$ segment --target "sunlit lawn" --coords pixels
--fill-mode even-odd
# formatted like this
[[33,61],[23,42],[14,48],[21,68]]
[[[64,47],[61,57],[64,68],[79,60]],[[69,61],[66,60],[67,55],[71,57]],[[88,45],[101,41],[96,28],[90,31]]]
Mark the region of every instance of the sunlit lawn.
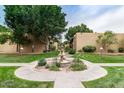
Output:
[[86,86],[84,87],[91,88],[124,88],[124,67],[103,67],[108,71],[108,75],[104,77],[93,81],[84,82],[82,83]]
[[18,68],[16,67],[0,67],[0,88],[49,88],[53,87],[53,82],[43,82],[31,81],[25,80],[18,78],[14,75],[14,71]]
[[92,53],[83,53],[81,57],[83,59],[90,61],[94,63],[124,63],[124,55],[102,55],[102,58],[101,55]]
[[54,57],[58,55],[58,52],[56,51],[51,51],[53,52],[39,54],[33,54],[35,55],[31,54],[24,55],[22,54],[23,55],[17,54],[0,54],[0,63],[26,63],[31,62],[35,60],[37,60],[41,58],[43,58]]

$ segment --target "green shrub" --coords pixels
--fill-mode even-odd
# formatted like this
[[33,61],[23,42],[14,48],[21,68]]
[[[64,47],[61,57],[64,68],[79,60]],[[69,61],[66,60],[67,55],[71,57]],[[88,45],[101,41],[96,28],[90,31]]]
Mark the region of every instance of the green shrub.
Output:
[[66,48],[65,46],[65,52],[68,52],[70,54],[75,54],[76,52],[76,50],[72,48],[71,49],[68,45]]
[[38,66],[42,66],[46,65],[46,60],[43,58],[38,61]]
[[72,61],[78,63],[82,62],[81,59],[77,58],[76,58]]
[[49,68],[50,67],[47,63],[45,66],[45,68]]
[[124,48],[120,48],[122,47],[118,48],[118,52],[123,53],[124,53]]
[[83,50],[79,50],[77,51],[81,53],[82,51]]
[[80,58],[81,58],[80,54],[76,54],[74,58],[73,62],[77,63],[81,63],[79,62],[83,63],[82,62]]
[[58,68],[59,66],[60,68],[61,64],[60,62],[56,62],[55,64]]
[[108,53],[114,53],[116,51],[112,49],[108,49]]
[[80,58],[82,56],[79,54],[77,54],[74,59],[73,61],[73,65],[72,63],[70,67],[72,71],[79,71],[83,70],[87,68],[85,64],[84,64]]
[[75,54],[76,52],[76,50],[71,48],[69,51],[69,54]]
[[59,67],[57,67],[55,63],[53,64],[48,68],[52,71],[59,71]]
[[70,49],[72,49],[68,46],[65,47],[65,52],[69,52]]
[[59,66],[60,68],[61,64],[60,62],[54,62],[50,67],[49,65],[49,69],[52,71],[59,71]]
[[83,62],[81,63],[75,63],[71,64],[70,68],[71,68],[72,71],[78,71],[85,70],[87,68],[86,65],[85,66]]
[[96,47],[95,46],[87,45],[88,46],[84,46],[83,49],[84,52],[95,52],[96,51]]

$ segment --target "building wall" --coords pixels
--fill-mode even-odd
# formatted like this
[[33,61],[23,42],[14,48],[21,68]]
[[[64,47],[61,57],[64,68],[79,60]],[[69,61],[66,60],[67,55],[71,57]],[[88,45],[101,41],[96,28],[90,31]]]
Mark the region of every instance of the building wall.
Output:
[[124,47],[124,33],[122,34],[116,34],[116,36],[114,37],[116,37],[118,42],[116,43],[118,44],[114,44],[109,47],[117,51],[119,47]]
[[[42,53],[43,51],[44,49],[45,51],[45,45],[39,42],[35,42],[34,47],[34,52],[37,53]],[[21,52],[26,53],[32,53],[32,44],[29,44],[21,46],[23,47],[23,51],[22,49]]]
[[[77,50],[75,51],[81,50],[84,46],[88,45],[92,45],[96,47],[98,52],[100,47],[96,42],[96,41],[99,35],[103,33],[76,33],[73,40],[73,48]],[[118,43],[116,44],[111,45],[110,48],[115,50],[116,51],[117,51],[118,47],[124,47],[124,43],[123,45],[122,43],[124,39],[124,33],[120,34],[116,34],[116,37],[118,41]]]
[[16,53],[16,44],[11,44],[8,42],[4,44],[0,44],[0,53]]
[[[0,53],[16,53],[17,45],[15,44],[11,44],[8,42],[4,44],[1,44],[0,47]],[[39,42],[35,42],[35,48],[34,53],[39,53],[43,52],[44,49],[45,51],[45,45]],[[20,51],[23,53],[32,53],[32,45],[31,44],[20,46],[23,47],[23,50]]]

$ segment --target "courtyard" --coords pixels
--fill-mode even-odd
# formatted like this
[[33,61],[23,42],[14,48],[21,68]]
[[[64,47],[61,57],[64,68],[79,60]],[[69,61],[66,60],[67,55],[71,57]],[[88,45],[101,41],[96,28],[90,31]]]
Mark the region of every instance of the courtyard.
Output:
[[[116,56],[104,55],[106,56],[101,59],[106,60],[106,62],[100,62],[98,63],[99,60],[99,55],[97,54],[88,53],[82,54],[82,55],[81,59],[83,60],[84,58],[84,63],[88,65],[89,71],[88,69],[83,71],[70,71],[72,72],[66,71],[46,71],[42,70],[41,73],[39,70],[39,72],[31,70],[31,69],[34,65],[34,64],[37,59],[38,61],[41,56],[45,58],[54,57],[58,56],[58,52],[54,51],[52,51],[54,52],[44,53],[40,55],[35,55],[35,59],[31,59],[29,58],[33,56],[32,55],[20,55],[16,56],[11,55],[3,55],[1,54],[0,58],[5,61],[0,63],[0,73],[1,71],[0,78],[0,87],[3,88],[14,88],[18,87],[23,88],[46,88],[59,87],[63,88],[65,87],[76,88],[80,87],[84,88],[120,88],[124,87],[124,79],[122,78],[124,75],[124,62],[123,64],[124,59],[123,55]],[[15,57],[15,61],[14,62],[6,60],[6,57],[4,56],[6,56],[11,59],[11,56],[13,60],[14,58]],[[25,57],[27,56],[26,61],[23,62],[21,58]],[[95,61],[93,61],[94,57],[94,55],[96,59],[98,59],[95,63]],[[116,58],[116,62],[111,60],[115,60]],[[122,58],[119,60],[117,59]],[[103,65],[108,64],[105,66]],[[107,56],[108,58],[108,59],[106,58]],[[29,60],[27,59],[28,57],[29,59]],[[77,55],[79,54],[74,54]],[[73,54],[72,57],[74,56]]]
[[[119,21],[123,19],[115,20],[118,18],[123,18],[122,16],[118,17],[117,15],[122,15],[121,12],[123,12],[123,6],[87,6],[71,6],[47,5],[24,5],[5,5],[0,7],[0,19],[3,19],[0,22],[0,88],[124,88],[124,39],[123,26],[121,22]],[[97,12],[91,13],[91,9],[96,9]],[[68,12],[73,9],[75,11]],[[104,16],[103,14],[111,16]],[[105,12],[99,12],[103,10]],[[115,21],[108,22],[112,20]],[[88,8],[90,8],[88,12]],[[121,10],[118,12],[116,11]]]

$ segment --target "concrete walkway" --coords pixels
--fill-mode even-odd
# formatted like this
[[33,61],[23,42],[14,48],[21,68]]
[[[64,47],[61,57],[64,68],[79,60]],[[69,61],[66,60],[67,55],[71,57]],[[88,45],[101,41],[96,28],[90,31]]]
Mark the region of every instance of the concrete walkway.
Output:
[[124,63],[92,63],[88,61],[84,60],[82,60],[87,66],[88,69],[83,71],[74,71],[76,72],[70,71],[57,71],[59,72],[55,71],[44,71],[46,70],[38,71],[34,70],[34,67],[37,63],[37,61],[36,61],[32,63],[0,63],[0,66],[22,66],[15,71],[15,75],[20,78],[34,81],[54,81],[54,88],[85,88],[84,85],[80,82],[84,81],[88,81],[97,79],[105,76],[106,74],[107,76],[107,71],[103,68],[100,66],[124,66]]
[[81,84],[82,81],[86,81],[93,80],[103,77],[106,75],[107,75],[107,71],[103,68],[98,65],[92,63],[85,60],[83,60],[84,62],[87,66],[87,70],[81,71],[50,71],[46,70],[42,69],[44,70],[38,71],[34,70],[34,65],[35,67],[36,62],[33,63],[29,65],[18,68],[15,72],[15,75],[20,78],[29,80],[38,81],[54,81],[54,88],[84,88],[83,84]]
[[79,78],[79,81],[77,76],[77,78],[74,78],[74,76],[64,75],[60,77],[55,80],[54,88],[85,88],[81,82]]
[[101,66],[124,66],[124,63],[93,63],[98,65]]
[[25,66],[31,64],[29,63],[0,63],[0,66]]

